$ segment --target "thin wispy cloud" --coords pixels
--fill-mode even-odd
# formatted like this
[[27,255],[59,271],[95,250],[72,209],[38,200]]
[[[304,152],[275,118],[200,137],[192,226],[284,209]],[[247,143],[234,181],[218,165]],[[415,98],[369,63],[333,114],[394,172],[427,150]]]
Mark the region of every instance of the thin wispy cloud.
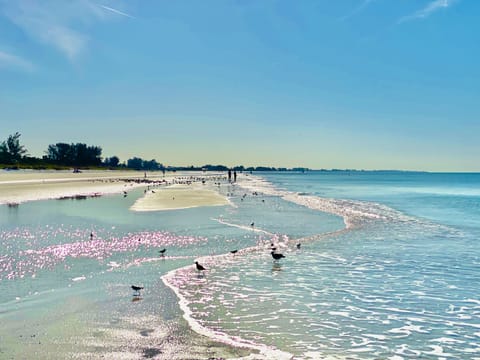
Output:
[[24,32],[28,37],[37,42],[54,48],[73,62],[86,51],[90,38],[89,31],[92,25],[98,22],[104,22],[113,17],[114,12],[121,15],[130,17],[128,14],[106,6],[102,9],[96,4],[88,0],[71,0],[67,1],[61,0],[0,0],[0,14],[7,18]]
[[0,51],[0,69],[5,68],[11,68],[28,71],[33,71],[34,67],[32,63],[26,60],[21,57],[6,52]]
[[135,18],[135,17],[131,15],[121,11],[117,9],[115,9],[111,7],[103,5],[99,5],[100,7],[104,9],[112,12],[116,14],[131,18]]
[[435,0],[430,2],[423,8],[407,16],[402,17],[398,21],[399,24],[404,22],[422,19],[428,18],[429,16],[438,11],[450,7],[459,0]]
[[370,4],[376,0],[363,0],[363,2],[346,15],[340,18],[341,21],[345,21],[353,17],[359,13],[363,10]]

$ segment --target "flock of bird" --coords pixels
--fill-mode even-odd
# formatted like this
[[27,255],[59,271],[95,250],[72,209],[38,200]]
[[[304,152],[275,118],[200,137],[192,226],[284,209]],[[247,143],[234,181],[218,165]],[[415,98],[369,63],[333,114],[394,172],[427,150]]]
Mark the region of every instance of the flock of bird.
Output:
[[[277,253],[276,250],[277,249],[274,244],[275,243],[271,243],[270,253],[275,262],[285,257],[286,256],[281,253]],[[138,298],[141,294],[140,295],[140,290],[144,289],[144,287],[133,285],[132,284],[131,289],[135,291],[134,292],[133,296]],[[197,261],[195,261],[196,270],[200,272],[206,271],[207,269]],[[166,250],[166,248],[164,248],[160,250],[159,251],[160,256],[165,256]],[[234,249],[236,250],[231,250],[230,253],[234,255],[238,252],[238,249]],[[301,248],[301,243],[297,243],[296,248],[299,249]]]

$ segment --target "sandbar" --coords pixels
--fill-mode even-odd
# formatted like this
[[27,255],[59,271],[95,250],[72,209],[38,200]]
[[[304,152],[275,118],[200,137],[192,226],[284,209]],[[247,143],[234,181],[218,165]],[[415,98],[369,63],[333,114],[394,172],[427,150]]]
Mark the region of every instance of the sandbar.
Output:
[[211,189],[207,188],[203,185],[191,184],[193,185],[174,185],[163,188],[159,188],[152,191],[148,191],[145,196],[139,199],[131,206],[130,210],[137,211],[157,211],[181,209],[205,206],[219,206],[232,205],[226,197]]

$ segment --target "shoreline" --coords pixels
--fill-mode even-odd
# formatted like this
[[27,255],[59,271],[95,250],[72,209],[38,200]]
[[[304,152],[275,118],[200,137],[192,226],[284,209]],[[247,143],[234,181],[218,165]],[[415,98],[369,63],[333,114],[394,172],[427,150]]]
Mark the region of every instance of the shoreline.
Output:
[[136,172],[125,172],[113,173],[115,172],[92,171],[80,173],[76,173],[61,171],[28,171],[30,172],[0,173],[0,205],[5,204],[15,205],[32,201],[67,198],[100,196],[108,194],[120,193],[124,191],[142,186],[147,186],[146,181],[161,180],[158,178],[145,178],[144,173]]
[[[204,336],[215,342],[219,342],[236,349],[247,349],[252,352],[251,354],[237,359],[247,360],[276,359],[280,360],[285,359],[285,360],[292,359],[293,355],[274,348],[269,347],[266,345],[261,345],[241,338],[237,336],[232,336],[220,331],[215,331],[203,326],[191,316],[192,312],[188,306],[188,301],[180,292],[179,288],[172,284],[171,279],[174,275],[175,277],[179,271],[187,271],[187,269],[191,268],[191,264],[182,268],[175,269],[162,276],[161,278],[164,284],[174,292],[178,299],[178,305],[183,313],[183,317],[188,324],[190,329],[199,335]],[[216,257],[225,256],[225,254],[221,254]]]

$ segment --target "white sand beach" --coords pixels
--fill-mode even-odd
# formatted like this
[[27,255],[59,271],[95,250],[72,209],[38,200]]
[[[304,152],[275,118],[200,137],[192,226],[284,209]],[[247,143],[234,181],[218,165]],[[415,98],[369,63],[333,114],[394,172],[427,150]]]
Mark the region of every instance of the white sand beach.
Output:
[[132,188],[146,185],[133,181],[144,178],[144,172],[126,171],[87,171],[80,173],[75,173],[64,171],[0,171],[0,204],[16,204],[28,201],[51,199],[56,199],[64,197],[87,196],[96,196],[127,191]]

